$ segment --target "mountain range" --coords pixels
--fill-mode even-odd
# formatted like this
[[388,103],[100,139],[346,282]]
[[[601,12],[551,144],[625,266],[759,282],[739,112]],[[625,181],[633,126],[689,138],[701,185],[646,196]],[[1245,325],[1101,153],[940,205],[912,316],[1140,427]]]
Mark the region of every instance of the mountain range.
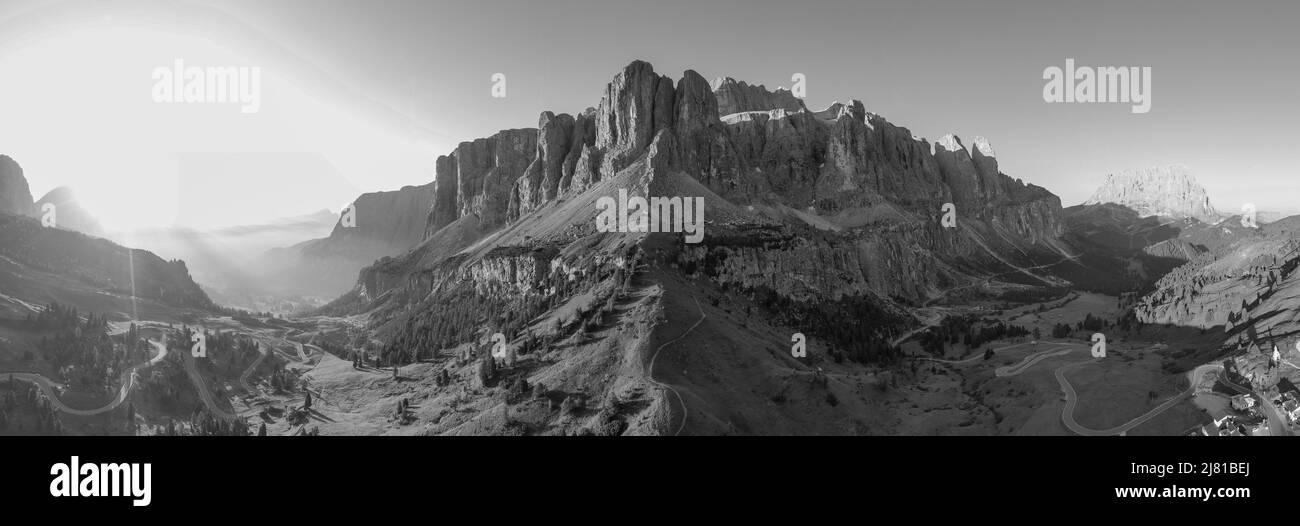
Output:
[[1182,165],[1171,165],[1122,172],[1108,175],[1105,182],[1085,204],[1115,203],[1132,209],[1142,216],[1157,216],[1177,218],[1193,218],[1205,223],[1214,224],[1223,218],[1210,202],[1207,192],[1199,184],[1188,168]]
[[[223,296],[251,301],[258,294],[332,299],[303,319],[316,324],[310,340],[352,359],[361,353],[378,365],[414,372],[423,406],[458,408],[427,415],[425,433],[660,434],[927,432],[907,427],[912,408],[880,402],[864,386],[884,392],[895,386],[904,340],[957,319],[955,312],[999,313],[1015,304],[1045,302],[1084,290],[1133,299],[1132,314],[1141,323],[1202,328],[1223,326],[1229,334],[1300,334],[1295,217],[1253,228],[1218,211],[1186,167],[1169,166],[1112,174],[1088,202],[1065,209],[1053,192],[1002,172],[990,139],[949,135],[930,141],[851,100],[813,111],[790,92],[725,78],[712,83],[690,69],[675,79],[635,60],[610,79],[598,104],[573,113],[541,112],[536,128],[510,129],[467,142],[433,160],[434,179],[422,185],[360,195],[354,202],[355,226],[325,212],[296,224],[330,233],[232,259],[211,243],[196,248]],[[180,308],[218,311],[182,263],[78,233],[40,229],[21,167],[0,156],[0,201],[8,281],[28,295],[47,282],[72,291],[71,281]],[[682,232],[605,232],[598,228],[599,201],[620,196],[700,198],[705,209],[703,242],[687,243]],[[968,392],[952,397],[969,432],[997,432],[1001,418]],[[320,389],[354,389],[358,374],[325,368],[311,379]],[[807,335],[812,350],[805,360],[791,355],[791,335]],[[184,233],[178,243],[206,243],[201,236]],[[123,276],[136,276],[129,293]],[[122,260],[137,266],[123,275]]]

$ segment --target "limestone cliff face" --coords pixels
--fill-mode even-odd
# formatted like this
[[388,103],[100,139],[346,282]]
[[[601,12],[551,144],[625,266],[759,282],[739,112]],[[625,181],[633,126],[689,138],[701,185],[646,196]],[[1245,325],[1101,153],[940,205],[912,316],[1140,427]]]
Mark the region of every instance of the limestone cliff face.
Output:
[[537,207],[541,203],[555,198],[560,188],[560,184],[564,177],[565,164],[571,153],[570,143],[575,137],[575,119],[567,114],[556,115],[549,111],[543,113],[539,120],[537,141],[533,159],[520,178],[516,181],[510,194],[508,216],[512,220],[518,217],[521,211],[527,211]]
[[490,137],[461,143],[452,154],[438,158],[435,167],[435,207],[427,212],[424,237],[432,236],[435,232],[461,217],[472,214],[478,216],[488,230],[499,227],[507,221],[509,208],[516,182],[535,159],[538,136],[538,129],[513,129],[501,131]]
[[593,273],[607,274],[625,265],[623,255],[588,253],[565,256],[552,249],[538,249],[516,246],[502,246],[472,260],[460,255],[449,257],[429,267],[405,273],[398,270],[401,263],[400,258],[386,258],[362,273],[356,292],[361,301],[370,301],[390,293],[401,297],[401,301],[416,302],[461,285],[470,285],[478,296],[515,300],[553,294],[555,285],[565,281],[571,282]]
[[865,110],[861,102],[837,103],[820,112],[810,112],[787,91],[772,92],[729,79],[714,89],[695,71],[686,71],[678,83],[655,72],[650,64],[639,61],[629,64],[608,84],[598,108],[575,116],[543,112],[537,130],[506,130],[490,138],[465,143],[437,161],[437,195],[425,231],[425,238],[467,213],[481,214],[485,230],[494,229],[561,195],[581,191],[644,156],[657,136],[666,132],[663,168],[687,174],[724,199],[740,204],[772,199],[798,209],[813,207],[825,212],[887,204],[922,217],[937,212],[944,203],[954,202],[962,216],[989,221],[1036,242],[1062,233],[1059,199],[1047,191],[1001,174],[992,145],[978,137],[969,151],[956,136],[945,136],[933,145]]
[[675,89],[671,78],[657,75],[650,64],[642,61],[635,61],[623,69],[607,86],[596,116],[596,147],[605,151],[601,172],[612,174],[630,164],[650,143],[657,131],[671,125],[672,119],[672,106]]
[[16,215],[31,215],[33,211],[33,201],[28,182],[25,178],[21,167],[11,157],[4,155],[0,155],[0,213],[4,213]]
[[716,95],[720,115],[727,115],[741,112],[758,111],[767,111],[775,109],[781,109],[791,113],[806,110],[802,100],[794,96],[791,91],[783,89],[770,91],[761,85],[750,85],[743,81],[738,81],[729,77],[721,80],[716,89]]
[[685,247],[680,256],[680,263],[703,267],[705,273],[720,283],[748,288],[765,287],[784,297],[800,301],[837,301],[844,298],[864,296],[904,298],[920,302],[934,286],[951,284],[953,278],[934,256],[916,247],[915,242],[934,242],[929,231],[915,230],[899,235],[870,235],[854,242],[831,245],[796,236],[757,245],[746,243],[709,243]]
[[[1059,199],[1048,191],[1001,174],[990,141],[977,137],[969,150],[956,136],[947,136],[932,144],[866,110],[861,102],[837,103],[822,111],[810,111],[787,90],[773,91],[728,79],[713,87],[698,73],[687,70],[677,82],[656,72],[650,64],[636,60],[609,81],[600,104],[577,115],[542,112],[537,129],[507,130],[488,138],[462,143],[450,154],[437,159],[434,199],[422,234],[426,242],[455,221],[472,213],[485,236],[558,198],[577,195],[633,166],[659,177],[684,176],[696,181],[705,191],[733,205],[776,205],[845,223],[847,243],[830,246],[807,240],[758,249],[714,244],[693,258],[717,258],[716,250],[732,250],[718,278],[746,282],[772,271],[788,281],[771,285],[796,296],[810,290],[828,294],[870,293],[916,299],[955,278],[942,260],[986,261],[1000,240],[1010,237],[1027,246],[1060,236],[1065,231]],[[375,298],[431,262],[390,265],[397,273],[367,285],[367,297]],[[936,226],[943,204],[953,203],[972,234]]]
[[350,246],[372,248],[379,251],[381,256],[404,252],[422,240],[425,227],[424,218],[433,205],[435,196],[433,183],[419,186],[408,186],[396,191],[374,192],[362,194],[353,203],[356,222],[355,227],[346,227],[340,222],[336,224],[331,234],[318,249],[339,252],[348,252]]
[[372,299],[390,291],[398,291],[415,300],[457,283],[471,283],[476,294],[486,297],[519,297],[538,292],[549,267],[549,259],[524,251],[506,254],[495,252],[462,266],[460,258],[451,258],[432,268],[404,275],[384,272],[363,272],[359,291],[362,298]]
[[1179,218],[1194,218],[1206,223],[1216,223],[1223,218],[1211,204],[1205,189],[1200,185],[1187,167],[1180,165],[1172,165],[1118,173],[1109,175],[1106,181],[1085,204],[1114,203],[1129,207],[1143,216],[1161,216]]

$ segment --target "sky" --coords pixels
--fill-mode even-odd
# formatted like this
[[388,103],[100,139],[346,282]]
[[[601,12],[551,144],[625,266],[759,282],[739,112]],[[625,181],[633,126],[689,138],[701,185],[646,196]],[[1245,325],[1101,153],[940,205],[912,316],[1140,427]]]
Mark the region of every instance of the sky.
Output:
[[[1067,206],[1085,201],[1110,172],[1180,163],[1192,169],[1220,210],[1237,211],[1246,202],[1268,211],[1300,214],[1300,157],[1290,153],[1300,141],[1298,3],[1290,2],[1137,1],[1124,3],[1063,1],[870,2],[866,1],[445,1],[349,0],[107,1],[4,0],[0,10],[0,150],[21,163],[37,197],[55,186],[72,185],[111,228],[169,223],[213,228],[339,208],[359,193],[431,182],[434,160],[459,143],[509,128],[534,127],[542,110],[573,113],[598,105],[606,83],[627,63],[640,58],[674,79],[690,68],[709,78],[727,76],[772,87],[789,85],[793,73],[805,74],[808,106],[819,110],[837,100],[861,99],[868,110],[931,140],[952,132],[969,144],[984,135],[996,150],[1002,172],[1056,192]],[[152,71],[179,58],[189,65],[261,67],[262,93],[259,113],[241,114],[237,105],[154,103]],[[1068,57],[1080,65],[1152,67],[1151,110],[1135,115],[1127,104],[1048,104],[1042,98],[1044,67],[1064,67]],[[506,98],[492,98],[494,73],[506,75]]]

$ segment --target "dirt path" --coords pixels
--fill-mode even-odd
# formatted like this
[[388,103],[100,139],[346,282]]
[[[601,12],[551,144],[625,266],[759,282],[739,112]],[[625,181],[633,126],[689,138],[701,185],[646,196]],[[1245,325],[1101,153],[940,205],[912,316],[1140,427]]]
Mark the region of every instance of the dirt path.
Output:
[[700,313],[700,318],[690,327],[680,335],[672,340],[664,343],[659,346],[650,360],[647,377],[650,382],[660,387],[671,391],[676,397],[682,413],[681,422],[672,436],[678,436],[684,428],[688,415],[688,411],[680,394],[673,386],[656,380],[654,376],[654,368],[655,362],[661,351],[667,346],[677,342],[689,334],[704,321],[706,317],[696,297],[692,294],[692,298]]

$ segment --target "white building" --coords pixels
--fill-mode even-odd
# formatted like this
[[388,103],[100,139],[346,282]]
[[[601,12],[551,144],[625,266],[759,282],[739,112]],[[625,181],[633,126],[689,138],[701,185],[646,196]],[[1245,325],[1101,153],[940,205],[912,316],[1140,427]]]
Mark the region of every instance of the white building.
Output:
[[1244,411],[1255,406],[1257,402],[1253,396],[1246,394],[1239,394],[1231,397],[1231,405],[1235,410]]

